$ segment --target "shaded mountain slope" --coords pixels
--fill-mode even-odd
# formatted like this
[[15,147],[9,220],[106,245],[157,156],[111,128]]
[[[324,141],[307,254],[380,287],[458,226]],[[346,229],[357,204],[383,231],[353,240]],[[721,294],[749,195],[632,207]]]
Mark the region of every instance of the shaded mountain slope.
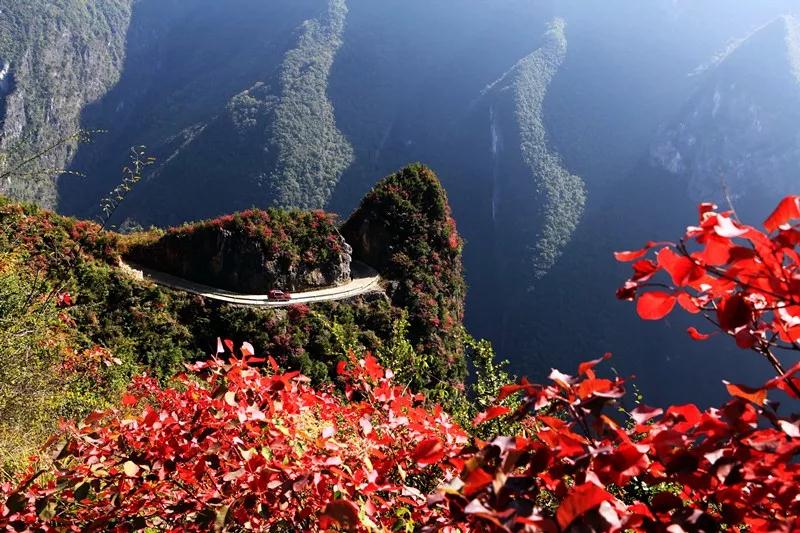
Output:
[[[497,166],[502,156],[500,152],[505,148],[502,135],[503,124],[498,116],[509,103],[506,99],[511,98],[522,160],[529,170],[533,184],[533,196],[524,199],[537,214],[529,223],[536,227],[533,241],[526,244],[531,249],[532,279],[540,279],[553,267],[564,247],[569,241],[582,215],[586,199],[585,187],[581,178],[573,175],[563,168],[559,156],[550,150],[544,118],[544,103],[549,86],[564,60],[567,52],[564,20],[556,19],[545,34],[543,45],[530,55],[520,61],[505,75],[486,90],[490,102],[491,152]],[[511,209],[502,204],[520,192],[518,187],[504,186],[503,181],[510,181],[515,178],[501,175],[502,170],[495,170],[496,187],[493,196],[493,211]]]
[[766,191],[774,195],[788,192],[795,185],[800,174],[800,55],[800,27],[794,17],[780,17],[743,40],[701,73],[702,85],[680,113],[658,136],[651,149],[651,164],[688,180],[689,195],[695,200],[724,199],[723,184],[736,197],[745,197],[756,191]]
[[[84,113],[83,123],[88,127],[104,127],[112,132],[81,151],[72,166],[89,174],[90,180],[62,179],[62,211],[92,216],[100,199],[118,178],[106,171],[123,165],[132,139],[146,146],[159,162],[122,214],[147,223],[172,224],[256,205],[273,204],[281,183],[270,185],[266,171],[302,164],[286,154],[287,146],[279,146],[288,125],[277,120],[292,100],[309,96],[292,92],[300,86],[312,91],[324,80],[327,45],[335,47],[336,24],[341,24],[344,11],[343,3],[318,0],[263,2],[252,0],[238,0],[234,7],[204,0],[197,3],[159,4],[146,0],[136,8],[128,41],[145,43],[140,46],[132,45],[122,81],[110,95]],[[323,100],[310,107],[303,121],[311,128],[323,123],[313,121],[316,113],[323,120],[331,115]],[[324,85],[316,94],[324,94]]]
[[[765,218],[779,198],[797,188],[797,142],[800,128],[796,113],[800,112],[794,66],[792,37],[796,27],[791,18],[780,18],[744,39],[728,53],[691,78],[696,85],[685,106],[676,110],[660,129],[651,148],[642,153],[639,163],[591,208],[556,268],[536,287],[535,301],[519,308],[520,322],[510,335],[509,345],[525,356],[522,363],[531,375],[569,359],[611,351],[622,375],[634,374],[648,402],[670,401],[687,389],[698,403],[712,403],[727,395],[716,376],[722,367],[731,380],[745,382],[766,378],[769,370],[758,360],[716,337],[705,343],[692,342],[686,334],[687,327],[698,323],[678,314],[658,323],[641,322],[629,304],[615,301],[612,292],[626,276],[627,265],[615,265],[612,252],[633,249],[650,240],[674,240],[683,235],[686,226],[697,222],[696,203],[713,199],[727,206],[722,179],[741,219],[756,225]],[[566,339],[553,332],[570,331],[578,333]]]

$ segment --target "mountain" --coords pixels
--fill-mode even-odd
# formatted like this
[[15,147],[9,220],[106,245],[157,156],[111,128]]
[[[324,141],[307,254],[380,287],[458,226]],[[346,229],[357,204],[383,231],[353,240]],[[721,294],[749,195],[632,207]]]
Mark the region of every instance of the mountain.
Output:
[[[673,241],[683,235],[687,225],[697,224],[696,205],[702,201],[714,201],[727,207],[729,199],[741,218],[754,224],[764,220],[778,200],[796,188],[800,104],[795,65],[797,24],[792,17],[780,17],[726,47],[726,52],[703,61],[704,68],[687,70],[687,78],[692,84],[683,102],[656,126],[632,168],[606,191],[594,184],[594,200],[559,263],[536,287],[532,297],[515,310],[520,319],[507,341],[516,353],[526,353],[525,373],[534,374],[566,360],[578,361],[573,354],[612,352],[621,374],[632,374],[650,402],[671,398],[675,391],[690,390],[698,402],[712,402],[726,393],[714,375],[723,367],[733,380],[748,381],[768,376],[770,368],[720,339],[698,344],[687,337],[685,328],[697,324],[687,317],[673,316],[663,323],[641,323],[627,303],[613,301],[612,292],[625,277],[626,265],[614,265],[613,251],[634,249],[649,241]],[[568,341],[550,333],[567,330],[577,332]],[[535,302],[548,302],[544,308]]]
[[800,114],[800,27],[796,19],[786,16],[777,19],[744,39],[698,75],[703,78],[702,85],[681,111],[680,115],[660,132],[651,149],[651,163],[678,177],[688,179],[689,195],[694,200],[723,199],[722,188],[726,188],[737,198],[745,198],[754,193],[766,193],[773,197],[784,194],[796,184],[800,165],[800,137],[797,126]]
[[[138,4],[131,25],[129,42],[138,43],[128,49],[125,71],[117,87],[84,111],[83,125],[109,131],[97,137],[94,144],[79,152],[72,166],[89,177],[64,177],[60,183],[62,211],[92,216],[97,208],[97,201],[109,191],[126,161],[132,138],[157,158],[157,165],[125,208],[125,213],[141,223],[169,225],[254,206],[289,205],[320,208],[325,206],[327,182],[334,181],[349,157],[347,142],[337,133],[325,95],[326,80],[347,10],[342,2],[314,0],[265,2],[254,0],[239,0],[233,7],[210,1],[165,3],[146,0]],[[313,157],[297,153],[298,146],[310,147],[317,142]],[[286,173],[286,181],[274,177]]]
[[[26,154],[47,149],[59,140],[75,133],[80,124],[81,114],[86,105],[104,95],[121,76],[125,54],[133,0],[64,0],[56,3],[36,0],[25,2],[2,0],[0,4],[0,150],[17,155],[8,161],[0,162],[0,171],[4,166],[13,167]],[[74,156],[74,145],[66,144],[48,152],[42,162],[42,172],[25,180],[4,180],[0,185],[0,192],[54,207],[57,202],[56,190],[49,178],[54,169],[64,168]]]

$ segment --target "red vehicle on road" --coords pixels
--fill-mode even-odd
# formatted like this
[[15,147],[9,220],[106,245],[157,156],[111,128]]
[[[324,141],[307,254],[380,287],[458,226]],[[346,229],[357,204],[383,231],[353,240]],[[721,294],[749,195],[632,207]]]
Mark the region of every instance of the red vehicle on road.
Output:
[[278,301],[290,301],[292,297],[290,293],[282,291],[283,290],[273,289],[268,292],[268,299]]

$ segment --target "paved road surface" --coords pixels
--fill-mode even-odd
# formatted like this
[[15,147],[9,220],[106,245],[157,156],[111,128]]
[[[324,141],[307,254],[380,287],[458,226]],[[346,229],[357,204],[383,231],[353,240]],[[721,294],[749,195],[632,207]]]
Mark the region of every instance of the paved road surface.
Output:
[[285,307],[295,304],[343,300],[366,294],[383,292],[378,274],[372,269],[363,264],[353,263],[353,278],[349,283],[339,286],[304,292],[293,293],[290,301],[272,301],[264,294],[244,294],[232,292],[204,285],[132,264],[121,263],[121,268],[137,279],[150,281],[169,288],[199,295],[211,299],[237,305],[256,307]]

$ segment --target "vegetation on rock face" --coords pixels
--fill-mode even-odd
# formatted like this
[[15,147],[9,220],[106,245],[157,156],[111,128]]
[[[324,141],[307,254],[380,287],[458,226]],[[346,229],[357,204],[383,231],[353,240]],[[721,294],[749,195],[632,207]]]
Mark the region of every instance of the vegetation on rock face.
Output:
[[318,20],[306,21],[297,47],[289,52],[285,58],[281,74],[282,97],[276,108],[272,144],[278,147],[277,166],[265,181],[274,190],[277,205],[286,207],[321,208],[326,205],[341,175],[353,161],[353,148],[336,127],[333,107],[327,97],[328,79],[335,55],[340,47],[347,11],[346,0],[329,0],[327,12]]
[[519,123],[523,158],[533,173],[543,200],[541,228],[534,246],[534,275],[536,279],[543,277],[552,267],[569,241],[582,216],[586,199],[585,186],[580,177],[572,175],[562,167],[560,159],[547,148],[547,137],[543,113],[545,96],[549,85],[566,55],[566,39],[564,35],[564,21],[556,20],[547,34],[545,45],[518,64],[515,76],[515,91],[517,103],[517,118]]
[[164,232],[155,229],[148,234],[134,234],[124,254],[137,264],[211,286],[243,293],[263,294],[272,289],[299,290],[338,284],[349,280],[350,268],[349,248],[336,228],[333,216],[322,212],[287,211],[271,209],[267,211],[252,210],[171,229]]
[[423,165],[412,165],[378,183],[344,225],[341,232],[353,248],[354,257],[376,268],[390,283],[389,295],[395,305],[408,310],[409,329],[408,334],[415,351],[427,359],[416,364],[428,373],[426,380],[415,384],[419,387],[426,387],[439,380],[455,383],[462,381],[465,373],[461,325],[464,310],[465,288],[461,259],[462,243],[453,220],[445,192],[434,173]]
[[[126,32],[131,14],[131,0],[84,0],[32,1],[0,0],[0,71],[7,62],[6,91],[0,90],[0,148],[4,151],[11,149],[17,158],[23,159],[74,133],[80,126],[80,115],[84,105],[102,96],[119,77],[125,53]],[[70,162],[76,143],[68,143],[50,152],[42,162],[44,167],[36,179],[19,180],[12,179],[0,184],[0,192],[53,207],[56,199],[54,176]],[[13,166],[15,159],[8,163]]]
[[549,148],[547,130],[544,120],[544,106],[548,88],[565,59],[567,50],[564,20],[556,19],[544,37],[544,44],[534,52],[520,61],[505,75],[486,90],[499,94],[510,91],[514,98],[516,124],[519,130],[520,149],[524,163],[531,171],[538,198],[530,201],[538,206],[539,220],[532,220],[531,224],[538,225],[535,242],[531,243],[534,281],[540,279],[553,267],[571,238],[583,214],[586,201],[585,185],[580,177],[572,175],[563,168],[560,157]]

